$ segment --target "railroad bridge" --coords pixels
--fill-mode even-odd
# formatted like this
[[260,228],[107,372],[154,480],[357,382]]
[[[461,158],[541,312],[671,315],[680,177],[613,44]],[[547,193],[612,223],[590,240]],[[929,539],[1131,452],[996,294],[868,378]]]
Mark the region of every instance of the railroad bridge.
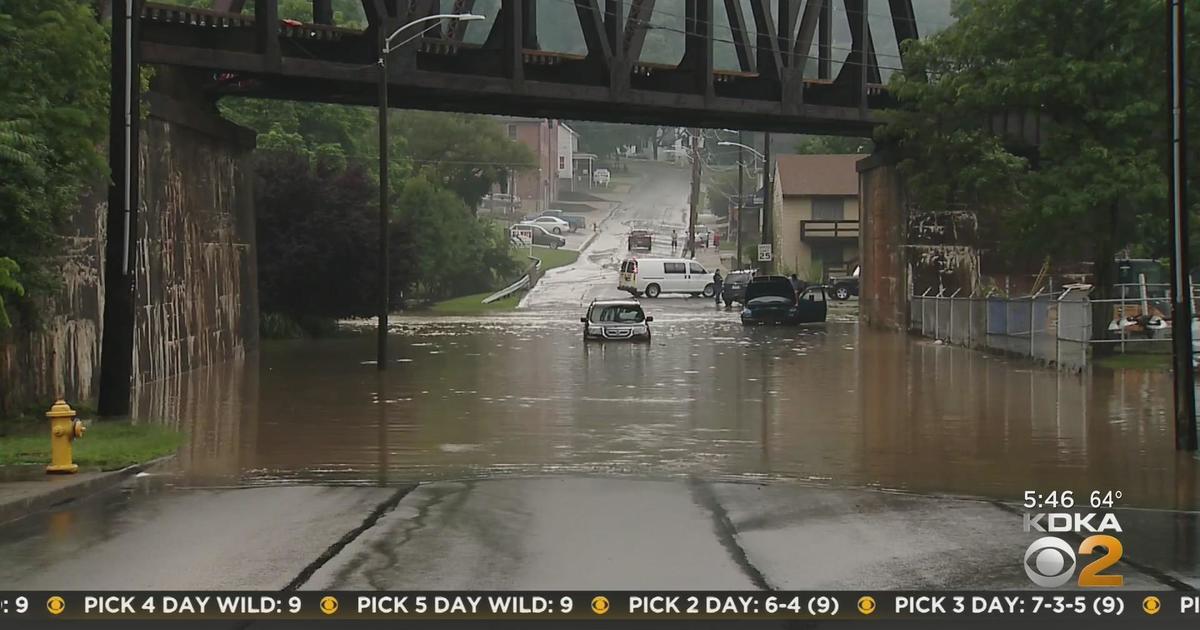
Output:
[[[109,152],[112,178],[108,193],[99,386],[100,412],[111,415],[128,413],[131,382],[197,366],[194,347],[212,348],[199,361],[218,361],[255,346],[257,339],[253,218],[244,141],[217,114],[211,103],[225,95],[374,106],[384,93],[393,107],[662,125],[865,136],[879,122],[877,112],[890,103],[882,79],[902,65],[901,43],[919,36],[913,0],[363,0],[358,20],[336,23],[333,0],[311,0],[303,16],[280,14],[279,0],[221,0],[204,9],[144,0],[110,0],[113,22]],[[379,64],[385,38],[403,25],[445,12],[483,14],[484,21],[430,20]],[[149,98],[151,116],[142,121],[141,67],[163,67],[159,90]],[[646,43],[658,29],[674,41],[672,63],[646,53]],[[555,39],[550,27],[571,30],[576,42],[568,52],[540,44]],[[229,252],[228,260],[215,266],[200,255],[211,250]],[[182,203],[177,192],[182,184],[196,191]],[[387,72],[385,92],[379,88],[382,70]],[[222,271],[223,285],[208,273]]]
[[[883,38],[893,44],[919,36],[912,0],[688,0],[670,3],[658,0],[456,0],[452,3],[435,0],[362,0],[366,28],[334,23],[332,0],[313,0],[311,20],[280,19],[277,0],[258,0],[248,12],[244,0],[216,0],[211,10],[140,1],[134,61],[199,69],[209,73],[207,88],[214,93],[362,105],[376,103],[377,65],[382,36],[411,21],[447,10],[460,14],[492,8],[486,21],[473,26],[463,22],[435,23],[411,43],[393,52],[389,64],[389,99],[396,107],[703,127],[731,127],[772,131],[868,135],[875,120],[874,110],[888,104],[879,70],[900,65],[892,52],[881,66],[875,40]],[[539,46],[538,6],[572,4],[586,49],[581,53],[551,52]],[[673,30],[684,39],[682,59],[675,66],[642,60],[647,35],[652,29]],[[737,68],[715,68],[715,43],[736,50]],[[835,11],[840,30],[849,30],[849,41],[834,41]],[[486,37],[468,41],[467,28],[486,30]],[[886,22],[892,32],[876,32]]]

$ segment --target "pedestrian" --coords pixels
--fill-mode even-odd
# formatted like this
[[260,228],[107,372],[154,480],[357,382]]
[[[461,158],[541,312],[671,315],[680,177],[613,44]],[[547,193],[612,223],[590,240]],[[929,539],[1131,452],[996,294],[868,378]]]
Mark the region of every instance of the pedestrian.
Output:
[[678,237],[677,230],[673,230],[672,233],[671,247],[674,252],[678,247]]
[[718,307],[720,306],[723,283],[723,279],[718,268],[713,275],[713,282],[715,303]]
[[804,289],[803,283],[798,277],[796,273],[792,273],[789,278],[793,290],[798,300],[800,292]]
[[713,247],[719,247],[720,243],[720,239],[719,232],[713,232],[712,235],[713,243]]
[[594,233],[597,233],[598,231],[598,223],[594,222],[593,225],[593,229]]

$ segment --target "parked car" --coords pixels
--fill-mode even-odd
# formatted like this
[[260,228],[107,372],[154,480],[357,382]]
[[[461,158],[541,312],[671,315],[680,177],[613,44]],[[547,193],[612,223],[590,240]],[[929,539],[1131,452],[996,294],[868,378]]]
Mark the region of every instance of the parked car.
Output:
[[552,216],[566,221],[570,226],[572,232],[576,231],[587,226],[587,219],[581,216],[564,214],[561,209],[548,209],[543,212],[541,216]]
[[852,296],[859,296],[859,281],[860,267],[856,266],[851,276],[842,278],[830,278],[830,290],[832,297],[840,301],[848,300]]
[[562,233],[571,231],[571,225],[566,221],[556,217],[542,215],[527,222],[540,226],[557,235],[561,235]]
[[722,300],[726,306],[736,303],[744,303],[745,299],[745,291],[746,287],[755,275],[755,270],[743,270],[741,271],[732,271],[725,277],[722,288]]
[[781,276],[760,276],[755,278],[745,287],[745,303],[741,315],[742,324],[792,324],[825,322],[827,313],[825,287],[821,285],[811,286],[805,289],[797,296],[788,278]]
[[650,298],[655,298],[664,293],[686,293],[695,296],[713,297],[715,291],[710,272],[695,261],[687,259],[644,258],[642,259],[627,259],[622,263],[618,286],[620,290],[629,291],[634,297],[644,295]]
[[653,234],[647,230],[632,230],[628,238],[627,247],[628,251],[640,250],[651,251],[653,243]]
[[593,182],[598,185],[609,186],[611,176],[609,170],[604,168],[597,168],[593,174]]
[[521,197],[512,195],[505,193],[491,193],[484,196],[482,200],[482,204],[486,205],[489,209],[494,210],[513,208],[519,210],[522,206],[522,201]]
[[654,318],[645,315],[640,303],[635,300],[605,300],[594,301],[589,305],[586,315],[580,318],[583,328],[583,341],[624,340],[649,342],[651,338],[649,325]]
[[553,248],[558,248],[566,245],[566,239],[550,232],[540,225],[529,223],[519,223],[514,225],[510,232],[515,236],[518,226],[532,229],[533,237],[533,245],[546,246]]

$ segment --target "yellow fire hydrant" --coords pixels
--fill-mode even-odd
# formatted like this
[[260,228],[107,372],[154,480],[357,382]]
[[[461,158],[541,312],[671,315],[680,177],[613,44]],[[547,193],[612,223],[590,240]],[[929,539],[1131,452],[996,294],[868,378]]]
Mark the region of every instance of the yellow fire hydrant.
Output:
[[66,474],[78,472],[78,466],[72,462],[72,443],[74,439],[83,437],[85,430],[83,423],[76,418],[76,413],[65,401],[59,399],[45,415],[51,420],[51,463],[47,468],[47,473],[55,473]]

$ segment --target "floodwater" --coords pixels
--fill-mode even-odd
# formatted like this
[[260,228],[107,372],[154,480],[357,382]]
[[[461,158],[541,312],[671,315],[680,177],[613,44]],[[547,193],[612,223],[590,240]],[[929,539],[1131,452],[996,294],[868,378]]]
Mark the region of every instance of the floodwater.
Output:
[[1173,452],[1169,374],[1131,371],[1068,375],[1013,360],[838,322],[807,328],[743,328],[733,312],[715,310],[704,300],[661,300],[656,303],[653,344],[583,343],[576,311],[543,311],[488,318],[402,318],[393,328],[390,368],[382,374],[375,368],[373,336],[267,343],[258,358],[198,371],[142,390],[139,415],[175,418],[191,435],[179,462],[191,484],[252,485],[302,480],[329,483],[395,483],[417,480],[567,474],[788,480],[1019,500],[1024,490],[1122,491],[1121,504],[1191,509],[1197,507],[1196,460]]
[[584,475],[796,481],[821,485],[877,488],[1020,501],[1025,491],[1074,490],[1081,505],[1092,491],[1121,491],[1118,505],[1186,509],[1200,507],[1197,460],[1173,451],[1170,374],[1130,370],[1073,375],[899,334],[860,329],[853,309],[834,308],[827,325],[795,328],[744,328],[735,310],[716,309],[703,299],[667,298],[643,301],[654,320],[652,345],[583,343],[578,319],[593,297],[616,297],[616,269],[626,253],[623,238],[631,227],[654,227],[669,249],[669,232],[684,228],[689,177],[683,169],[653,172],[599,223],[600,230],[576,264],[549,272],[513,313],[472,318],[399,316],[393,321],[388,369],[381,374],[374,365],[374,337],[370,333],[334,339],[266,343],[256,356],[143,387],[138,396],[139,417],[175,421],[190,434],[178,461],[187,484],[248,485],[295,482],[392,484],[418,480],[544,475]]

